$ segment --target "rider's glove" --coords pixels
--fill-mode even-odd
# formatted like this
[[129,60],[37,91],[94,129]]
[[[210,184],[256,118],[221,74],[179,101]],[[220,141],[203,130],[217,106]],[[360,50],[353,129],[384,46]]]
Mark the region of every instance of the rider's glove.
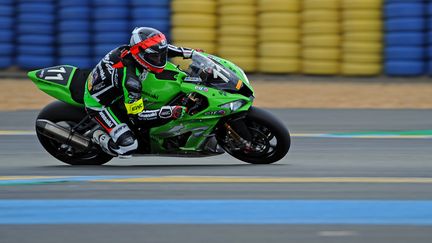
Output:
[[186,107],[180,106],[162,106],[159,113],[159,117],[162,119],[178,119],[183,117],[186,112]]

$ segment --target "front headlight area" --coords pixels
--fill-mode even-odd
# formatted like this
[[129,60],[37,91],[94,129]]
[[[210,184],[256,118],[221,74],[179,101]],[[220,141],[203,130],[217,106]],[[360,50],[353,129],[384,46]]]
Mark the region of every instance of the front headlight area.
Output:
[[246,104],[246,101],[242,100],[237,100],[235,101],[223,104],[219,106],[221,108],[228,109],[232,110],[230,111],[232,112],[236,111]]

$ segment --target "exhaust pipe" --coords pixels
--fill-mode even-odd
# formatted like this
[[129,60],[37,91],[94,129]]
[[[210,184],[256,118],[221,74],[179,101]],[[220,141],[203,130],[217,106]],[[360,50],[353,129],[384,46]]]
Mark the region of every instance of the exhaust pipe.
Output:
[[36,127],[39,132],[43,135],[55,140],[60,143],[70,145],[75,148],[81,150],[85,150],[89,148],[92,144],[91,139],[76,133],[71,133],[71,129],[65,128],[54,123],[48,120],[42,119],[37,119],[36,123]]

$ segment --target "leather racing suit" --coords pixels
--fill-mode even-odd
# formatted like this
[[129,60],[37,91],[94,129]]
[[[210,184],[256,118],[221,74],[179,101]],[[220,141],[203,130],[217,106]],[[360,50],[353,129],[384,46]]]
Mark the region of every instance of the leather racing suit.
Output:
[[[105,140],[106,145],[100,147],[105,148],[109,147],[109,151],[104,151],[113,155],[130,155],[137,149],[138,143],[133,133],[125,121],[128,119],[147,120],[168,119],[177,118],[179,112],[183,112],[182,107],[175,107],[165,106],[158,110],[145,110],[141,93],[142,91],[142,81],[144,82],[148,72],[145,68],[137,63],[131,56],[128,44],[117,48],[109,52],[96,66],[90,74],[87,80],[84,95],[84,101],[86,109],[90,116],[96,120],[110,137]],[[172,45],[168,45],[168,58],[179,56],[185,58],[190,58],[194,50],[188,48],[178,47]],[[125,109],[117,109],[121,105]]]

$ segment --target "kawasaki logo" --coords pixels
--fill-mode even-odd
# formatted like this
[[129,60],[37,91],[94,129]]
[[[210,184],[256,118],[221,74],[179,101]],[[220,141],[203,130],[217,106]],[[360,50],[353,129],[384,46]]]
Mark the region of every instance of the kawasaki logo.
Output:
[[107,117],[106,117],[104,113],[100,113],[101,117],[106,124],[110,127],[113,127],[114,125],[114,123]]

